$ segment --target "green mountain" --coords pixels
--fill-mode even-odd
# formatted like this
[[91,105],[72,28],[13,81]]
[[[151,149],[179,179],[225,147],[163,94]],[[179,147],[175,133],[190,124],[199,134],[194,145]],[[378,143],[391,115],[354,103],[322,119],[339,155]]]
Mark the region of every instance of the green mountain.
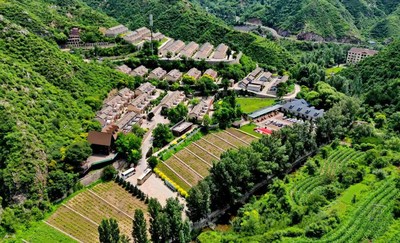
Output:
[[208,13],[198,6],[192,4],[186,0],[171,0],[167,1],[157,0],[140,0],[136,1],[124,0],[119,1],[101,0],[84,0],[89,5],[100,10],[115,18],[132,29],[135,29],[144,26],[148,26],[149,20],[149,15],[153,13],[154,21],[154,29],[160,31],[168,36],[185,41],[195,41],[202,43],[207,41],[216,45],[220,43],[226,43],[233,49],[242,51],[256,61],[282,69],[286,68],[288,64],[292,63],[292,59],[285,49],[273,42],[259,37],[253,34],[248,34],[236,31],[226,25],[223,21]]
[[80,58],[60,50],[55,41],[63,38],[64,32],[73,26],[78,26],[91,35],[98,33],[98,26],[116,24],[115,20],[98,13],[79,1],[56,1],[50,0],[32,1],[0,0],[0,126],[0,199],[3,207],[12,207],[14,210],[5,211],[0,222],[0,236],[2,226],[9,231],[15,230],[19,222],[25,222],[32,217],[41,217],[37,209],[45,210],[49,207],[45,202],[61,196],[72,188],[77,178],[75,169],[77,165],[67,161],[66,153],[72,144],[84,146],[85,134],[90,129],[98,128],[99,124],[93,120],[95,113],[110,90],[117,87],[133,85],[133,79],[96,62],[86,63]]
[[[355,39],[374,38],[381,39],[394,36],[399,36],[398,27],[400,23],[398,16],[398,11],[400,6],[400,2],[396,0],[348,0],[344,1],[332,0],[259,0],[252,1],[226,0],[192,0],[209,9],[209,11],[233,24],[235,21],[235,16],[239,16],[244,21],[255,18],[260,19],[264,25],[273,27],[283,32],[288,32],[294,34],[302,34],[301,37],[306,38],[316,38],[320,36],[328,40],[335,40],[350,41]],[[311,33],[317,35],[312,37]]]

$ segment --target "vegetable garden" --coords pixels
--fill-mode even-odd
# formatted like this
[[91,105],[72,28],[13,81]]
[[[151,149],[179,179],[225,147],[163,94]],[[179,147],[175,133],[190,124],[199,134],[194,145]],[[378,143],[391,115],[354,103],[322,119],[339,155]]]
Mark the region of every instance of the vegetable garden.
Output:
[[47,221],[48,224],[60,230],[85,243],[98,242],[98,232],[97,228],[103,218],[113,218],[117,220],[122,234],[129,236],[131,235],[134,210],[138,208],[146,210],[147,206],[141,201],[135,198],[128,192],[122,188],[117,184],[113,182],[109,182],[100,184],[77,195],[61,206]]
[[248,146],[251,142],[257,138],[251,136],[236,129],[230,129],[214,134],[210,134],[184,148],[167,160],[156,167],[161,172],[170,180],[186,191],[197,184],[198,182],[209,174],[209,170],[212,166],[213,162],[218,161],[221,154],[228,149],[235,149],[241,147]]

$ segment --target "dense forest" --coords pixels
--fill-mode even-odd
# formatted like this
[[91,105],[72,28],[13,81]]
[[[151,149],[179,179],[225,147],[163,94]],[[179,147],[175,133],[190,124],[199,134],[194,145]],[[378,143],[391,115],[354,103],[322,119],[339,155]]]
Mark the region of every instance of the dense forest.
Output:
[[[64,17],[63,11],[56,11],[49,15],[47,10],[55,1],[16,2],[18,1],[0,2],[0,14],[2,15],[0,23],[0,78],[1,82],[0,97],[0,176],[0,197],[4,211],[1,218],[0,232],[4,229],[10,232],[19,229],[33,219],[39,220],[50,206],[49,202],[62,197],[76,184],[80,164],[75,161],[81,161],[92,152],[86,141],[86,131],[99,128],[100,124],[93,121],[95,113],[110,90],[117,87],[134,86],[134,80],[107,67],[94,63],[85,63],[82,59],[61,51],[55,42],[65,29],[75,25],[84,26],[88,22],[88,30],[101,23],[114,23],[113,20],[92,10],[83,4],[69,5],[70,12],[82,16],[73,22]],[[48,18],[53,18],[53,24],[61,28],[52,27]]]
[[389,1],[374,1],[370,0],[366,1],[355,0],[347,1],[325,0],[314,1],[310,0],[293,1],[259,0],[248,0],[244,1],[234,0],[192,0],[207,8],[210,12],[232,24],[237,22],[236,16],[240,17],[241,22],[254,18],[262,20],[263,24],[277,29],[286,34],[314,33],[326,39],[331,39],[347,41],[358,39],[371,38],[381,39],[396,36],[400,34],[399,2],[395,0]]

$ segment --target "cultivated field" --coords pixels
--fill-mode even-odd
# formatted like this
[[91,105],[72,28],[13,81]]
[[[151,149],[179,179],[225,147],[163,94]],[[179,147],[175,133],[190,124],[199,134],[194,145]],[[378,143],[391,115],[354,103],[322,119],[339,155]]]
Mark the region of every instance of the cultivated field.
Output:
[[109,182],[100,184],[77,195],[61,206],[46,222],[55,228],[82,242],[98,242],[98,226],[103,218],[113,218],[117,220],[119,225],[120,232],[130,237],[132,230],[132,222],[135,209],[139,208],[146,211],[147,207],[143,202],[135,198],[117,184],[113,182]]
[[187,191],[205,177],[209,174],[209,170],[212,166],[213,163],[218,161],[221,154],[228,149],[236,149],[240,147],[249,146],[252,141],[256,139],[256,138],[241,131],[236,129],[231,128],[229,129],[218,133],[210,134],[191,144],[174,155],[163,163],[160,163],[157,168],[167,176],[171,180],[182,188]]

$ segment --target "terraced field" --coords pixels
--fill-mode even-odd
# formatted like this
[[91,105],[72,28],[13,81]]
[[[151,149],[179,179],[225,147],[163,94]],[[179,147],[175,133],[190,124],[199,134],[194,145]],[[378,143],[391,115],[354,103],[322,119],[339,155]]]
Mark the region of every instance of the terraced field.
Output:
[[117,219],[121,233],[130,236],[132,229],[132,222],[134,210],[138,208],[146,210],[147,206],[141,201],[135,198],[114,182],[108,182],[96,186],[92,189],[87,190],[77,195],[71,199],[65,204],[60,207],[46,222],[52,226],[82,242],[98,242],[98,232],[97,228],[102,219],[109,218]]
[[163,163],[160,163],[157,168],[167,176],[168,178],[187,191],[198,183],[198,182],[209,174],[209,169],[212,167],[213,161],[218,161],[221,154],[228,149],[236,149],[240,147],[249,146],[250,143],[257,138],[232,128],[225,131],[213,134],[210,134],[195,142],[180,151]]

